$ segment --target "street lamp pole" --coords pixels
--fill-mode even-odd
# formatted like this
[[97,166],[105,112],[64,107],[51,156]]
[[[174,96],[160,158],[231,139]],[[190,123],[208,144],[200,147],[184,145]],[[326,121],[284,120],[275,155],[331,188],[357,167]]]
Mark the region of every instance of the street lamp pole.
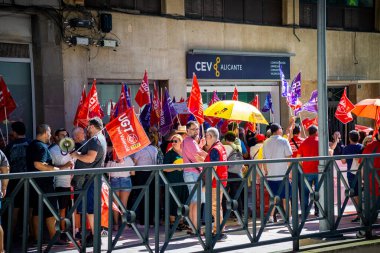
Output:
[[[318,0],[318,16],[317,39],[317,65],[318,93],[318,121],[319,143],[319,156],[328,156],[328,126],[327,93],[327,76],[326,71],[327,67],[326,58],[326,0]],[[319,166],[319,172],[326,172],[326,177],[324,182],[320,189],[319,195],[320,197],[320,202],[326,214],[326,219],[321,220],[319,225],[320,231],[325,231],[331,229],[331,224],[333,224],[334,215],[333,198],[333,171],[331,166],[330,169],[325,169],[326,165],[326,161],[320,161]],[[319,174],[319,179],[321,178],[321,174]]]

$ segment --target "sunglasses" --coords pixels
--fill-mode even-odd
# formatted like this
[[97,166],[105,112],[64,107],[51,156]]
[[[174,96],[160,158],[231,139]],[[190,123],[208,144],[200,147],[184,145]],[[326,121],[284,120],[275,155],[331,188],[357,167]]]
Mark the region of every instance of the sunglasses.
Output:
[[181,141],[177,140],[172,140],[169,142],[174,143],[179,143]]

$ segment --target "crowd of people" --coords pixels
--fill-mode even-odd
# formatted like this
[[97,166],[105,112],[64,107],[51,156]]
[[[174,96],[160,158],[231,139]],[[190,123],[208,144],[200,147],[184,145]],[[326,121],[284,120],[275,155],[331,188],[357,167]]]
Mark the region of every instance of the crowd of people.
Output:
[[[149,166],[159,164],[183,164],[221,161],[279,159],[294,157],[318,157],[318,129],[315,125],[308,127],[306,138],[301,137],[301,127],[292,120],[285,132],[280,124],[274,123],[269,125],[265,134],[240,128],[236,122],[229,123],[227,132],[221,133],[219,129],[212,127],[207,128],[203,137],[200,133],[201,126],[195,121],[190,121],[184,126],[180,126],[162,138],[159,134],[157,128],[153,127],[146,130],[151,144],[129,157],[121,159],[116,156],[111,142],[103,132],[103,121],[97,117],[89,120],[87,128],[76,127],[70,132],[63,128],[58,129],[52,134],[50,126],[43,123],[36,128],[36,140],[30,140],[25,136],[26,128],[22,122],[14,122],[11,126],[11,141],[6,147],[3,154],[0,150],[0,168],[2,173],[17,173],[41,171],[52,171],[90,168],[147,166],[147,170],[112,172],[107,175],[110,184],[125,207],[130,210],[138,198],[141,188],[132,190],[132,186],[144,186],[150,179],[149,190],[149,199],[145,202],[145,194],[139,203],[136,212],[138,225],[153,226],[155,222],[153,213],[155,191],[154,183]],[[189,234],[204,234],[198,221],[198,204],[204,202],[204,192],[194,182],[198,181],[203,168],[194,166],[181,169],[163,169],[167,182],[177,184],[173,189],[179,201],[184,204],[190,196],[189,213],[190,224],[181,218],[176,230],[185,230]],[[213,232],[222,231],[218,241],[227,237],[221,224],[226,210],[226,199],[222,191],[216,191],[219,182],[238,203],[237,212],[242,215],[244,211],[242,203],[243,193],[238,196],[239,181],[225,181],[229,179],[238,179],[244,177],[247,172],[247,165],[213,166],[219,181],[213,175],[212,182],[212,215],[214,219]],[[329,145],[329,155],[345,155],[380,152],[380,135],[373,136],[353,130],[348,133],[349,144],[344,146],[339,132],[335,132]],[[45,193],[58,193],[82,190],[92,175],[62,175],[54,177],[35,178],[36,185]],[[287,162],[258,164],[264,176],[268,176],[268,184],[273,193],[281,198],[283,207],[288,209],[289,216],[285,222],[291,222],[290,212],[292,203],[286,203],[285,187],[280,188],[289,166]],[[94,183],[91,182],[87,191],[86,209],[80,203],[75,213],[75,237],[81,239],[81,215],[85,209],[90,232],[85,236],[87,247],[93,244],[94,224]],[[23,188],[18,186],[18,180],[1,180],[1,193],[3,198],[10,196],[15,189],[20,188],[14,199],[13,220],[11,229],[17,239],[20,226],[20,214],[24,209],[24,200]],[[310,185],[318,189],[318,161],[305,161],[301,163],[304,174],[297,183],[300,189],[306,187],[300,192],[302,213],[307,215],[309,203],[309,189],[300,181],[306,179]],[[38,204],[39,197],[36,191],[30,186],[29,207],[31,208],[30,239],[35,243],[40,226]],[[343,159],[342,163],[347,164],[347,177],[349,185],[355,189],[355,200],[358,201],[359,184],[355,182],[355,174],[360,163],[359,159]],[[56,197],[48,197],[51,204],[63,218],[71,204],[70,194],[62,194]],[[56,232],[56,221],[47,205],[43,205],[43,216],[50,239]],[[63,153],[59,146],[59,142],[71,134],[75,144],[75,152]],[[169,199],[170,224],[172,227],[178,214],[178,203],[170,194]],[[113,211],[113,230],[118,231],[121,224],[119,211]],[[66,244],[68,239],[63,233],[56,244]],[[276,222],[277,218],[273,208],[268,223]],[[0,228],[0,253],[3,248],[3,230]],[[145,203],[149,204],[149,215],[146,221],[145,212]],[[380,158],[375,158],[375,168],[380,166]],[[66,223],[60,222],[61,230],[65,229]],[[290,190],[293,183],[290,179],[287,183]],[[360,221],[357,216],[352,222]],[[318,215],[317,205],[314,214]],[[79,197],[75,193],[75,201]]]

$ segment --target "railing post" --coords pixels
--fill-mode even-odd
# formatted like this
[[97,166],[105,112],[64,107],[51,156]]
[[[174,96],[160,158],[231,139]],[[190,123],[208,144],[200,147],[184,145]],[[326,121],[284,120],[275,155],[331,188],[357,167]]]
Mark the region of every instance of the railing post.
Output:
[[22,252],[27,252],[28,235],[29,229],[29,198],[30,194],[29,179],[25,179],[24,184],[24,201],[23,220],[23,229],[22,248]]
[[[100,252],[101,250],[101,238],[100,234],[101,220],[101,191],[102,183],[101,178],[102,174],[96,174],[94,180],[94,223],[93,248],[94,252]],[[109,211],[112,211],[112,207],[111,205],[111,210]]]
[[[157,170],[152,173],[155,173],[155,252],[158,253],[159,251],[159,229],[160,221],[159,216],[160,216],[159,212],[160,208],[160,182],[159,171]],[[167,197],[170,199],[170,196]]]
[[362,221],[366,227],[365,232],[365,237],[370,240],[371,234],[370,224],[371,222],[371,206],[370,185],[370,164],[368,160],[368,158],[364,158],[363,162],[364,162],[363,168],[364,172],[363,178],[364,184],[364,217],[363,221]]
[[298,162],[294,162],[296,163],[292,163],[292,203],[292,221],[293,235],[292,233],[293,241],[293,251],[298,251],[299,249],[299,241],[298,234],[299,236],[298,227],[298,182],[299,178],[298,167],[299,166]]
[[[205,184],[206,189],[205,196],[205,225],[206,245],[206,251],[211,251],[212,249],[212,167],[208,168],[205,168],[206,177]],[[213,221],[216,222],[216,216]],[[200,227],[201,223],[197,225]],[[197,207],[200,208],[200,206]]]

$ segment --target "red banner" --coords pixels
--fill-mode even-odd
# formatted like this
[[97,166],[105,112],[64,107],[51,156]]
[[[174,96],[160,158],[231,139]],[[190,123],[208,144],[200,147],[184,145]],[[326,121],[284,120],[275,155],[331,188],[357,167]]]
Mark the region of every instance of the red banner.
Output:
[[303,120],[302,119],[302,123],[304,127],[306,130],[311,126],[313,125],[318,126],[318,118],[316,117],[317,118],[311,119],[307,118]]
[[193,75],[193,79],[192,88],[188,101],[187,105],[189,110],[194,116],[197,120],[199,124],[203,124],[204,123],[203,106],[202,97],[197,79],[196,75],[194,73]]
[[84,121],[79,119],[79,113],[83,105],[86,98],[86,94],[85,87],[84,85],[82,92],[80,100],[78,104],[78,106],[76,112],[75,117],[73,122],[74,126],[79,126],[83,128],[85,128],[87,125],[87,120]]
[[344,124],[346,124],[354,119],[352,115],[351,112],[355,107],[355,105],[347,98],[346,93],[346,88],[345,88],[342,96],[338,105],[337,109],[335,113],[335,117]]
[[121,159],[130,155],[137,152],[150,144],[150,141],[137,117],[136,116],[133,108],[129,108],[123,114],[116,118],[106,125],[106,127],[115,151],[116,151],[117,157]]
[[[256,125],[255,123],[247,122],[245,126],[245,132],[247,132],[247,130],[251,130],[249,131],[254,132],[256,131]],[[257,108],[259,111],[260,109],[259,98],[258,94],[256,94],[254,100],[249,103],[251,104]]]
[[159,97],[159,93],[155,81],[154,83],[153,98],[151,110],[150,115],[150,126],[159,125],[161,112],[161,103]]
[[146,104],[150,103],[150,97],[149,84],[148,77],[146,69],[144,75],[144,76],[139,89],[135,97],[135,100],[139,106],[140,107],[144,106]]
[[9,90],[6,85],[4,80],[2,76],[0,76],[0,121],[2,121],[8,118],[9,114],[13,112],[16,108],[17,106]]
[[99,102],[96,87],[96,79],[94,79],[90,90],[79,111],[77,116],[77,120],[79,120],[79,125],[83,127],[86,127],[89,119],[94,117],[98,117],[103,118],[104,114]]

